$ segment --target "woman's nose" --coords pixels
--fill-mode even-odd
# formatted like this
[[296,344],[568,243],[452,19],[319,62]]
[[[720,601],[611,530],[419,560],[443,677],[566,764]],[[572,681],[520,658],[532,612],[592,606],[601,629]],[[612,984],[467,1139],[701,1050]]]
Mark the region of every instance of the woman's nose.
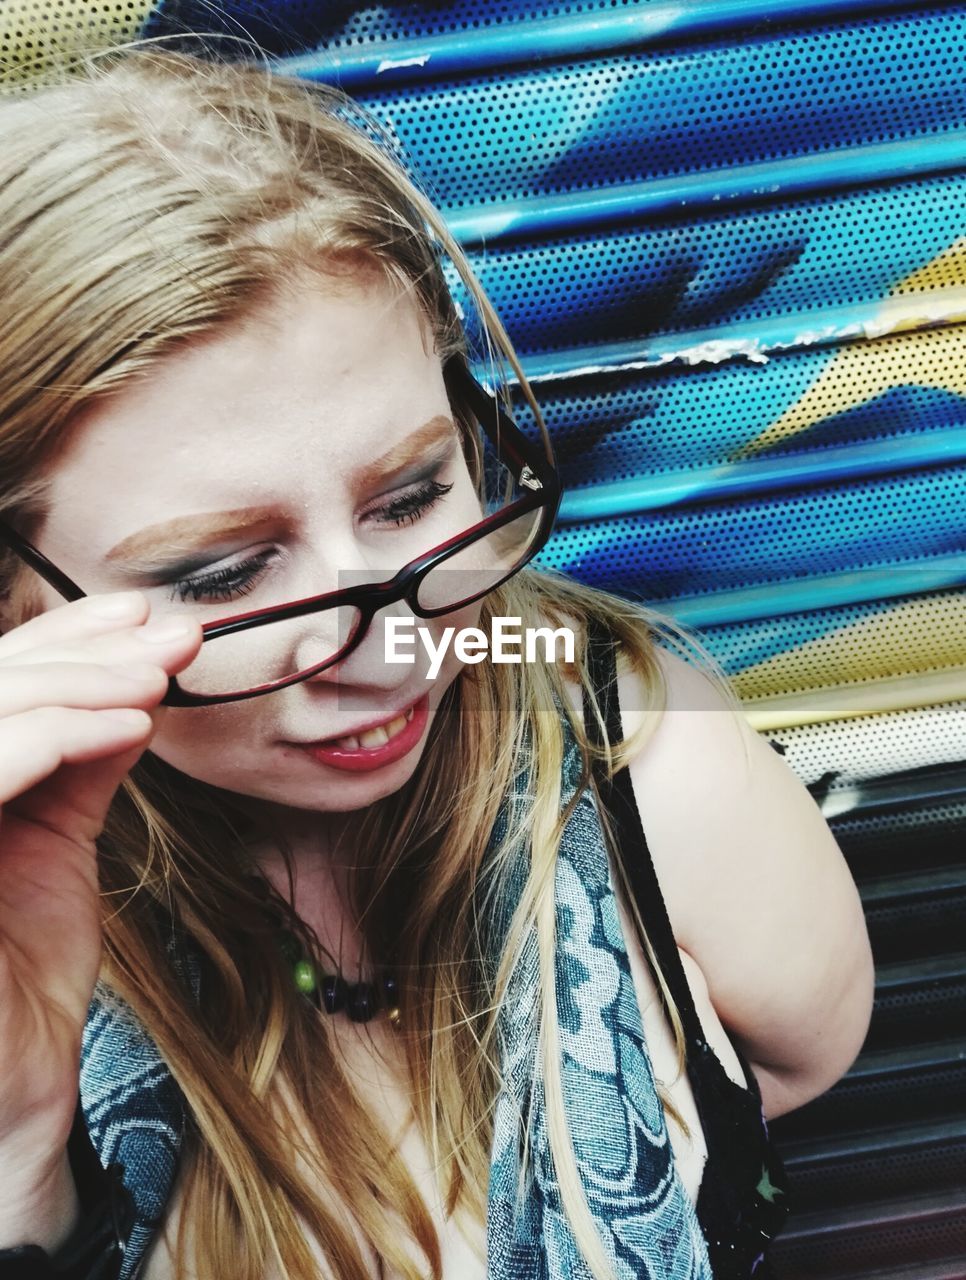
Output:
[[[306,597],[325,591],[342,591],[386,581],[394,576],[400,566],[391,566],[392,552],[385,539],[377,546],[367,545],[347,530],[320,527],[314,530],[316,554],[312,558],[311,581],[300,582]],[[297,642],[293,656],[298,671],[303,671],[329,660],[351,646],[365,620],[360,608],[350,605],[343,605],[298,618]],[[385,664],[385,617],[394,614],[412,619],[413,615],[405,601],[394,601],[376,612],[358,646],[332,666],[311,678],[336,682],[350,679],[350,673],[366,671],[371,679]],[[390,672],[398,683],[399,671]]]
[[351,606],[342,606],[307,615],[298,621],[298,633],[292,659],[296,670],[303,671],[334,658],[350,645],[362,624],[362,614],[358,608]]
[[[418,621],[404,599],[382,607],[373,615],[364,635],[345,655],[309,679],[313,681],[341,684],[363,684],[387,689],[397,687],[412,674],[412,669],[389,659],[387,652],[388,617],[405,618],[411,629]],[[365,621],[359,610],[347,608],[325,612],[340,614],[339,620],[325,619],[325,614],[307,618],[296,657],[300,670],[305,670],[349,648]]]

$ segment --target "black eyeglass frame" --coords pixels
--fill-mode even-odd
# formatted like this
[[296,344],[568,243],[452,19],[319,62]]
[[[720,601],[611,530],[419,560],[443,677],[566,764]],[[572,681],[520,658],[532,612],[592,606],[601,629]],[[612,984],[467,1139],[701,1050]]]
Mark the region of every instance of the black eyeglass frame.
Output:
[[[344,645],[331,658],[287,677],[232,694],[195,694],[182,689],[173,675],[161,704],[180,707],[199,707],[239,701],[267,694],[303,681],[342,660],[362,642],[377,611],[404,598],[417,616],[428,618],[449,613],[487,595],[525,566],[549,540],[563,494],[551,447],[542,450],[528,439],[496,398],[486,391],[471,373],[463,355],[451,356],[443,366],[444,380],[452,402],[454,393],[461,394],[498,454],[527,493],[402,567],[390,580],[332,591],[295,601],[204,623],[202,642],[274,622],[284,621],[334,607],[353,606],[361,612],[359,622]],[[452,555],[530,511],[542,508],[537,534],[521,560],[501,578],[482,591],[439,609],[428,609],[418,603],[418,588],[428,572]],[[0,544],[7,546],[69,602],[85,598],[87,593],[11,526],[0,520]]]

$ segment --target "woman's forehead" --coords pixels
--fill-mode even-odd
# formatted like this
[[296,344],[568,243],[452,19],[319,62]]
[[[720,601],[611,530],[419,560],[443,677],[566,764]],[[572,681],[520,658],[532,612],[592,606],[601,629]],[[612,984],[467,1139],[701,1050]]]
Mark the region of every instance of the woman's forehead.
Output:
[[283,298],[230,330],[187,347],[163,361],[145,377],[81,415],[65,448],[52,465],[48,524],[89,522],[92,507],[113,509],[129,523],[132,509],[152,517],[289,499],[301,493],[331,497],[371,461],[404,448],[408,438],[450,415],[440,359],[425,342],[425,321],[410,297],[372,286],[329,293],[317,287]]

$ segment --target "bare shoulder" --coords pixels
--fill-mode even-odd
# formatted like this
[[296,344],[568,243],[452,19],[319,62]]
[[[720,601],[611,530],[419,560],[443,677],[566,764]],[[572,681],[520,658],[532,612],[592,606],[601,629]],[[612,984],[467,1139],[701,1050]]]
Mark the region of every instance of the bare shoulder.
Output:
[[[654,657],[664,683],[665,707],[654,728],[628,766],[653,859],[679,944],[694,955],[709,928],[707,895],[694,892],[709,870],[708,863],[721,863],[719,840],[724,833],[721,818],[748,790],[753,772],[769,767],[777,754],[757,735],[743,716],[737,716],[707,675],[671,651],[655,645]],[[617,686],[624,737],[631,737],[641,726],[654,700],[638,673],[619,664]]]
[[[729,702],[700,668],[658,645],[653,652],[666,689],[666,709],[628,766],[634,796],[678,945],[700,968],[716,1013],[756,1066],[771,1115],[790,1109],[829,1087],[852,1062],[864,1039],[872,1007],[873,965],[860,899],[844,858],[815,800],[788,764]],[[617,689],[625,738],[639,729],[653,701],[637,672],[619,663]]]
[[[665,707],[656,724],[628,766],[651,853],[679,945],[692,953],[707,927],[701,894],[694,892],[702,877],[702,863],[716,857],[714,841],[696,830],[690,818],[706,819],[722,805],[722,797],[747,786],[750,763],[763,750],[775,755],[742,717],[737,718],[714,684],[704,673],[671,651],[655,645],[653,655],[663,683]],[[641,676],[618,657],[617,694],[624,737],[631,737],[641,728],[655,701],[655,692],[644,687]],[[583,719],[580,688],[574,680],[567,685],[577,715]]]

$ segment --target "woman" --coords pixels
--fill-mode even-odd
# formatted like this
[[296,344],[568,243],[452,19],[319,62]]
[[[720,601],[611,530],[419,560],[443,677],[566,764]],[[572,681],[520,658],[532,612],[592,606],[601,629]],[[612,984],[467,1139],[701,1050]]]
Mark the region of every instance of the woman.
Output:
[[[871,1006],[871,959],[855,886],[811,796],[746,722],[720,671],[696,668],[654,642],[689,638],[661,615],[526,563],[547,538],[559,496],[546,442],[525,438],[467,372],[468,341],[440,265],[445,250],[474,301],[486,347],[513,367],[541,429],[540,414],[504,331],[439,217],[356,106],[325,87],[147,48],[89,62],[72,80],[0,106],[0,219],[3,625],[0,647],[0,1177],[0,1275],[40,1253],[74,1258],[72,1275],[284,1277],[449,1276],[724,1276],[738,1252],[722,1207],[731,1193],[773,1200],[766,1161],[758,1188],[719,1172],[718,1226],[696,1204],[716,1112],[695,1095],[692,1058],[712,1049],[720,1083],[769,1118],[802,1104],[841,1077],[863,1042]],[[495,662],[445,640],[504,618],[574,633],[574,661]],[[123,1163],[136,1214],[123,1259],[98,1240],[82,1137],[85,1114],[103,1163]],[[606,847],[617,778],[645,814],[660,889],[627,892],[649,858]],[[407,662],[389,660],[393,619],[424,629]],[[658,954],[662,894],[673,929],[671,953]],[[765,1274],[759,1247],[741,1265]],[[614,695],[611,638],[622,656]]]

